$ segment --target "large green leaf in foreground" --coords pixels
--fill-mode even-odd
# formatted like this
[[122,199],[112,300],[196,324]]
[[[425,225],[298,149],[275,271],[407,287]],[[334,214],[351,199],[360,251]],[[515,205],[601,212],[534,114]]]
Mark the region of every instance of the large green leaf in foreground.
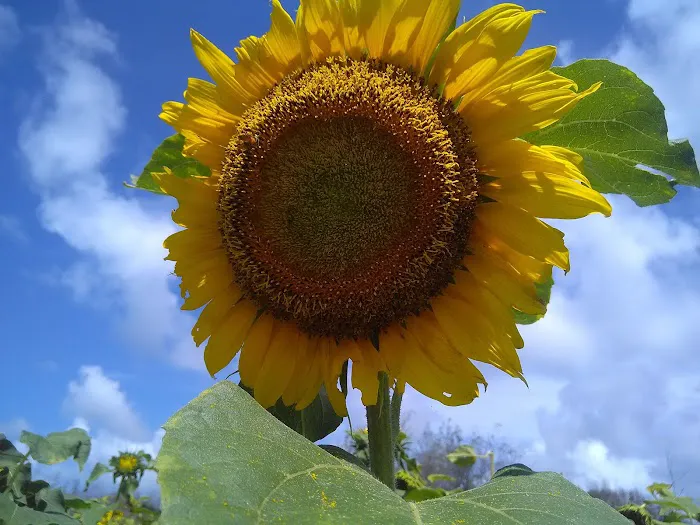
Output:
[[157,462],[163,512],[159,522],[163,525],[188,525],[200,523],[386,524],[445,524],[454,523],[496,525],[506,524],[559,525],[563,523],[582,525],[628,525],[628,521],[604,503],[592,498],[555,473],[534,473],[525,467],[517,466],[505,469],[490,483],[478,489],[435,500],[411,504],[361,469],[329,454],[283,424],[262,408],[244,391],[232,383],[224,381],[207,390],[174,415],[165,425],[166,433]]
[[[669,202],[676,193],[675,184],[700,187],[700,177],[693,149],[687,140],[670,142],[663,104],[655,95],[652,89],[627,68],[605,60],[581,60],[563,68],[553,68],[557,73],[576,81],[580,90],[586,89],[596,82],[602,81],[603,85],[598,92],[582,100],[577,107],[555,124],[524,137],[531,143],[564,146],[582,155],[585,161],[585,173],[594,188],[601,192],[627,195],[639,205],[644,206]],[[639,164],[667,174],[670,178],[644,170]]]

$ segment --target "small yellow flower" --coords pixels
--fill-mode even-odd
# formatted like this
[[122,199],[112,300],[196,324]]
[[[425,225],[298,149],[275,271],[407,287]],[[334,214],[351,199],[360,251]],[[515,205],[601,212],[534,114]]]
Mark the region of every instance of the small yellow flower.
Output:
[[103,516],[97,523],[97,525],[112,525],[122,523],[124,518],[124,514],[120,511],[116,510],[111,510],[106,513]]
[[611,207],[582,174],[582,157],[562,147],[532,145],[518,137],[556,122],[600,84],[579,93],[575,83],[550,71],[557,49],[547,45],[517,54],[537,13],[513,4],[499,4],[451,30],[461,2],[454,0],[302,0],[295,20],[273,0],[270,31],[263,36],[246,38],[236,50],[236,63],[197,32],[190,33],[195,53],[214,83],[190,78],[182,102],[166,102],[161,117],[185,137],[184,153],[209,166],[213,176],[182,179],[168,172],[156,176],[163,191],[179,200],[172,219],[184,229],[164,241],[181,282],[185,310],[203,309],[191,333],[197,345],[207,342],[203,357],[210,373],[215,375],[241,351],[239,373],[262,406],[269,407],[279,399],[301,410],[310,403],[324,384],[336,412],[346,414],[345,401],[336,383],[344,361],[352,360],[352,385],[360,389],[366,406],[376,403],[379,371],[449,406],[470,403],[486,381],[472,360],[490,364],[513,376],[523,378],[517,349],[524,347],[511,310],[542,315],[535,284],[550,279],[553,265],[569,270],[569,256],[561,233],[538,218],[579,218],[594,212],[610,215]]
[[118,472],[125,474],[130,474],[135,472],[140,463],[139,459],[136,455],[127,453],[119,456],[118,461]]

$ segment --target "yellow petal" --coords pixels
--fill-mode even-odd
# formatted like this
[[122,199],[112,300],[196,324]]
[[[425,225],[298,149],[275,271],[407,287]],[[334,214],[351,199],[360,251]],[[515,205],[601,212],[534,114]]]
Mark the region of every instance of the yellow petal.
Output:
[[433,305],[435,317],[441,328],[452,344],[464,357],[492,365],[514,377],[522,378],[522,369],[519,358],[515,348],[514,342],[493,326],[492,320],[483,315],[480,309],[462,299],[446,296],[436,298]]
[[515,54],[522,45],[529,31],[533,15],[543,11],[529,11],[493,20],[486,25],[474,43],[452,70],[450,76],[446,81],[444,96],[454,100],[458,99],[462,94],[478,88]]
[[543,282],[549,280],[552,274],[552,265],[523,254],[515,250],[496,237],[484,237],[480,231],[473,231],[469,240],[469,249],[473,254],[483,256],[489,260],[494,257],[499,261],[498,265],[510,268],[517,274],[532,282]]
[[482,374],[469,360],[464,360],[462,356],[449,341],[442,330],[433,312],[427,311],[407,321],[407,330],[418,342],[425,356],[431,360],[438,368],[450,374],[456,373],[456,368],[462,369],[459,373],[462,378],[473,377],[479,382],[485,381]]
[[484,284],[477,279],[471,272],[458,271],[461,282],[446,288],[445,295],[469,302],[472,306],[481,310],[486,318],[489,319],[498,332],[505,332],[512,341],[515,348],[524,348],[524,342],[517,328],[512,312],[511,305],[503,302]]
[[460,73],[469,66],[470,61],[469,56],[472,48],[486,25],[495,20],[512,16],[524,12],[523,8],[514,4],[499,4],[486,10],[470,20],[462,24],[453,31],[440,46],[430,73],[430,83],[442,85],[451,77]]
[[233,99],[221,96],[215,84],[196,78],[189,78],[187,89],[184,94],[184,97],[190,107],[201,114],[217,120],[226,121],[234,124],[238,122],[245,108],[241,103]]
[[313,353],[309,353],[315,349],[309,347],[313,342],[305,333],[299,333],[297,344],[293,351],[297,354],[291,380],[282,394],[282,400],[286,405],[290,406],[298,402],[307,386],[307,378],[312,365]]
[[273,57],[281,64],[286,64],[287,72],[296,69],[301,66],[301,49],[294,20],[291,17],[283,8],[278,0],[272,0],[271,26],[270,31],[266,34],[266,38]]
[[275,321],[275,324],[269,346],[255,383],[254,390],[254,396],[263,408],[268,408],[277,402],[291,380],[297,356],[297,344],[299,331],[294,323]]
[[[463,262],[471,274],[505,304],[516,308],[525,313],[536,315],[545,313],[546,307],[539,301],[534,283],[508,265],[504,264],[496,258],[484,253],[466,256]],[[458,289],[463,285],[469,287],[466,276],[461,272],[456,272],[455,277]]]
[[358,388],[362,393],[362,401],[365,406],[375,405],[378,398],[378,389],[379,385],[378,372],[386,369],[381,360],[379,353],[368,340],[360,340],[357,343],[361,355],[352,361],[352,384],[354,388]]
[[399,325],[390,325],[380,336],[379,348],[381,357],[394,377],[402,377],[403,369],[403,365],[406,355],[411,349],[411,345],[415,344],[413,340],[406,337],[405,332]]
[[345,397],[338,387],[338,381],[340,370],[335,370],[329,366],[330,360],[326,361],[327,369],[324,382],[328,398],[336,414],[342,417],[344,417],[348,415]]
[[192,330],[192,336],[195,343],[198,346],[210,336],[226,318],[227,315],[242,297],[242,292],[235,283],[231,283],[226,289],[215,296],[205,307],[200,314]]
[[163,247],[169,250],[169,254],[165,260],[185,260],[193,258],[208,258],[215,252],[222,250],[222,243],[221,234],[214,229],[208,229],[191,228],[179,231],[169,236],[163,243]]
[[552,65],[556,57],[556,46],[544,46],[524,51],[522,55],[511,58],[502,65],[491,77],[487,78],[476,88],[463,94],[460,103],[460,107],[464,108],[472,102],[488,94],[502,86],[510,85],[522,79],[529,78],[548,70]]
[[190,33],[193,48],[196,56],[201,64],[215,83],[222,98],[227,97],[237,104],[245,105],[255,101],[255,97],[241,86],[235,77],[235,65],[230,58],[199,33],[192,29]]
[[214,331],[209,339],[204,352],[204,359],[209,374],[213,376],[229,364],[241,348],[257,313],[257,307],[251,302],[247,300],[241,300],[230,310],[225,319]]
[[296,25],[302,49],[302,58],[305,63],[319,62],[330,56],[338,56],[344,54],[344,35],[340,10],[336,0],[301,0],[296,20]]
[[359,10],[362,0],[341,0],[339,4],[342,20],[345,54],[351,58],[357,60],[361,58],[366,45],[363,29],[360,25],[360,15]]
[[274,0],[272,5],[271,24],[270,30],[261,38],[253,36],[244,39],[236,50],[238,61],[235,67],[235,75],[236,79],[246,91],[258,98],[262,97],[289,72],[298,68],[302,65],[301,56],[301,50],[294,21],[282,7],[278,0]]
[[262,313],[253,325],[244,344],[239,362],[239,373],[243,384],[251,388],[255,387],[263,363],[269,347],[272,335],[274,320],[270,314]]
[[397,11],[402,4],[402,0],[384,0],[380,1],[368,0],[354,0],[356,6],[355,9],[357,20],[358,32],[367,49],[369,57],[378,58],[382,56],[390,25]]
[[557,146],[543,145],[541,149],[561,160],[569,163],[575,166],[579,171],[584,172],[584,162],[582,156],[569,149]]
[[324,372],[326,368],[326,361],[328,357],[328,353],[327,348],[330,343],[329,338],[312,338],[309,348],[309,352],[311,361],[305,384],[302,389],[303,393],[300,396],[296,404],[296,410],[302,410],[311,404],[319,393],[322,384],[324,379]]
[[225,289],[234,281],[233,272],[225,252],[221,250],[213,253],[211,257],[198,259],[197,258],[183,259],[177,262],[175,266],[175,273],[181,277],[181,295],[185,300],[181,308],[185,310],[194,310],[200,308],[221,291]]
[[474,229],[484,229],[488,233],[497,236],[516,250],[522,253],[559,267],[568,272],[570,268],[569,263],[568,253],[563,240],[563,233],[539,220],[524,210],[496,202],[490,202],[477,206]]
[[[382,58],[393,64],[401,66],[407,69],[416,67],[415,61],[422,60],[423,53],[428,53],[428,59],[434,50],[434,46],[429,52],[423,49],[418,38],[423,34],[423,41],[427,42],[431,38],[432,30],[426,27],[423,32],[424,21],[430,13],[436,22],[440,22],[440,6],[448,3],[444,0],[403,0],[391,20],[385,37]],[[441,31],[440,38],[442,37],[454,18],[454,15]],[[455,2],[450,0],[446,10],[452,12]],[[435,29],[440,30],[442,23]],[[418,74],[423,71],[417,70]]]
[[[210,113],[202,113],[198,111],[193,106],[187,105],[182,108],[176,119],[170,123],[173,128],[180,133],[189,132],[197,136],[200,140],[220,147],[225,149],[236,129],[236,122],[229,120],[220,118]],[[162,115],[169,114],[165,109]]]
[[498,177],[508,177],[517,176],[525,171],[553,173],[577,181],[583,182],[586,186],[590,187],[590,182],[583,174],[578,164],[572,163],[569,159],[576,160],[577,154],[563,148],[557,148],[553,150],[548,146],[539,147],[528,143],[524,140],[517,139],[506,141],[480,149],[478,159],[480,170],[488,175]]
[[518,137],[526,133],[547,127],[560,119],[573,108],[582,99],[598,90],[602,83],[597,83],[579,94],[570,88],[571,81],[563,78],[552,80],[552,72],[545,72],[532,78],[493,92],[487,96],[474,102],[465,108],[460,107],[459,112],[471,129],[475,142],[481,146]]
[[612,210],[607,200],[598,192],[580,183],[563,176],[551,173],[527,171],[517,176],[497,179],[484,185],[479,189],[480,193],[496,200],[522,209],[538,217],[547,218],[575,219],[584,217],[596,211],[610,217]]
[[[450,406],[457,406],[467,404],[479,395],[478,383],[485,384],[485,381],[476,367],[467,359],[454,352],[447,354],[449,347],[445,346],[440,347],[443,360],[451,363],[449,369],[439,367],[433,358],[427,355],[428,349],[419,342],[411,332],[410,326],[407,331],[407,339],[415,338],[415,342],[411,350],[407,351],[403,367],[403,372],[406,382],[425,395]],[[413,324],[422,323],[415,318],[411,318]]]
[[424,4],[428,2],[429,6],[422,20],[419,32],[415,39],[410,46],[410,64],[417,73],[423,73],[431,57],[434,53],[439,43],[450,29],[458,14],[460,6],[460,0],[427,0],[422,0]]
[[153,179],[163,192],[176,198],[179,205],[178,209],[172,212],[172,219],[178,225],[188,227],[197,227],[205,229],[215,229],[218,222],[217,202],[218,198],[216,188],[206,183],[201,177],[179,177],[168,171],[166,172],[153,174]]

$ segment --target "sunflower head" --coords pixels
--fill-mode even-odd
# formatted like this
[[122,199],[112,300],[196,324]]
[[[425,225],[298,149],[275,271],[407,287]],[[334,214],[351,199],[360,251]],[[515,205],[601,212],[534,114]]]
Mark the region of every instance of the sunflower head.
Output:
[[136,473],[141,467],[141,462],[140,458],[136,455],[131,453],[121,453],[116,459],[115,463],[115,467],[118,473],[122,475],[132,475]]
[[565,148],[532,145],[517,137],[552,124],[599,87],[599,83],[580,93],[575,83],[550,71],[556,50],[549,45],[517,54],[537,13],[513,4],[501,4],[454,28],[460,2],[453,0],[302,0],[295,20],[274,0],[270,32],[241,41],[235,62],[194,30],[191,35],[194,51],[214,83],[190,78],[183,103],[166,102],[161,117],[186,138],[183,153],[209,166],[212,176],[181,179],[168,171],[156,177],[163,191],[179,200],[172,219],[184,228],[164,242],[181,282],[185,310],[203,309],[191,333],[197,345],[207,342],[203,357],[211,374],[219,372],[242,350],[239,367],[242,380],[266,408],[279,399],[300,409],[309,405],[324,384],[337,413],[345,414],[344,400],[336,384],[344,361],[352,360],[352,385],[362,390],[364,404],[375,404],[380,370],[449,406],[472,402],[485,380],[472,361],[485,362],[522,379],[517,349],[523,346],[512,311],[543,314],[535,286],[550,279],[553,265],[569,271],[569,260],[562,234],[539,218],[579,218],[596,211],[608,215],[611,207],[582,174],[582,158]]

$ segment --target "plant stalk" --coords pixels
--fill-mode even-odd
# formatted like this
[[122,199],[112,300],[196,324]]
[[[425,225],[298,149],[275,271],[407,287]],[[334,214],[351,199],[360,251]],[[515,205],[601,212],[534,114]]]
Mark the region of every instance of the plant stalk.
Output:
[[393,490],[395,485],[394,478],[394,448],[392,428],[391,407],[389,392],[389,378],[385,372],[379,372],[379,387],[377,403],[373,406],[367,406],[368,437],[369,443],[370,467],[373,474],[383,483]]

